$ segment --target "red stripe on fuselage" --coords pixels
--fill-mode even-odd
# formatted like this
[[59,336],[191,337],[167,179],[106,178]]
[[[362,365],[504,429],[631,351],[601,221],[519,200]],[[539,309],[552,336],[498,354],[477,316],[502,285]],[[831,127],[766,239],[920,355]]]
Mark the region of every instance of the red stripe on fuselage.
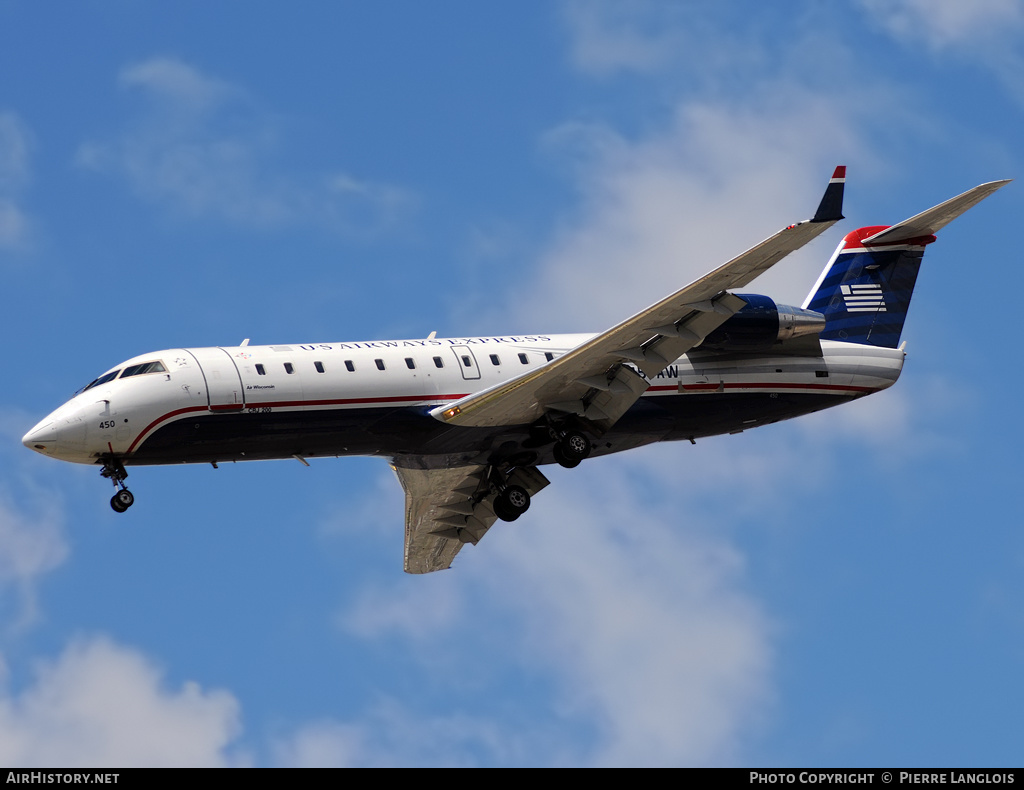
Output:
[[271,402],[262,402],[247,404],[256,407],[278,407],[341,405],[348,405],[360,403],[393,403],[425,401],[435,401],[448,402],[466,397],[468,393],[466,394],[442,395],[430,397],[420,396],[385,396],[373,398],[362,398],[315,400]]
[[[682,385],[682,392],[720,391],[718,389],[742,389],[795,390],[800,389],[824,391],[843,391],[861,393],[877,392],[877,388],[849,385],[785,383],[709,383]],[[678,385],[648,387],[648,392],[661,391],[680,392]]]
[[126,451],[126,455],[130,454],[145,436],[160,423],[185,413],[200,411],[207,411],[209,407],[201,406],[187,407],[170,412],[153,421],[144,429]]

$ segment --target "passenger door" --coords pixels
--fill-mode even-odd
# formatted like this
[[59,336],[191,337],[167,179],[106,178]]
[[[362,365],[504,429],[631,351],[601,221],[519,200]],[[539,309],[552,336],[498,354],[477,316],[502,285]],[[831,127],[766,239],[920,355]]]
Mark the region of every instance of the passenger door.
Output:
[[244,391],[238,369],[226,349],[218,348],[185,349],[199,364],[205,380],[209,411],[223,411],[242,410],[245,405]]

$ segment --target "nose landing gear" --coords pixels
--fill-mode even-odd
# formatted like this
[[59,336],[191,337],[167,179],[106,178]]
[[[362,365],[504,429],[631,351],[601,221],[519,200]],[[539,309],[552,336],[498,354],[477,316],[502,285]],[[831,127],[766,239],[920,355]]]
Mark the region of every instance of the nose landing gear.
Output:
[[111,480],[116,490],[110,502],[112,508],[115,512],[124,513],[134,502],[134,495],[125,487],[124,480],[129,476],[122,463],[117,458],[111,458],[104,461],[101,476]]
[[134,496],[128,489],[121,489],[111,497],[111,507],[117,512],[125,512],[134,502]]

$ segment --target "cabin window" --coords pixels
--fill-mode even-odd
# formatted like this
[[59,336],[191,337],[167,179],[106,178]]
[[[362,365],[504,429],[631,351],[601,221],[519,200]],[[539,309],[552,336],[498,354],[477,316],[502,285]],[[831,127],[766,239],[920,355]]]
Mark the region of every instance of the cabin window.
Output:
[[471,359],[469,355],[461,355],[461,359],[465,367],[470,368],[472,367],[472,363]]
[[490,354],[489,356],[491,363],[495,366],[499,366],[500,364],[499,356],[496,354]]
[[406,367],[412,370],[416,368],[415,362],[413,358],[405,358]]
[[324,373],[325,371],[323,363],[320,361],[315,361],[314,364],[315,368],[318,373]]
[[548,361],[552,361],[554,357],[553,353],[551,352],[545,352],[545,359]]
[[386,370],[385,369],[385,365],[383,360],[378,358],[379,359],[375,359],[375,363],[377,368],[382,371]]
[[518,356],[519,359],[522,364],[528,364],[528,358],[526,354],[524,353],[519,353]]
[[349,372],[354,372],[355,368],[354,364],[352,360],[345,360],[344,364],[346,368]]
[[266,375],[265,367],[261,364],[256,364],[255,367],[257,374],[261,376]]
[[825,370],[816,370],[815,373],[816,377],[820,378],[829,377],[829,371]]
[[442,358],[436,355],[433,359],[436,368],[443,368],[444,364]]
[[295,370],[291,362],[284,363],[284,368],[287,374],[293,374]]
[[166,369],[160,361],[151,361],[130,366],[125,368],[121,376],[123,378],[150,373],[155,373],[166,372]]

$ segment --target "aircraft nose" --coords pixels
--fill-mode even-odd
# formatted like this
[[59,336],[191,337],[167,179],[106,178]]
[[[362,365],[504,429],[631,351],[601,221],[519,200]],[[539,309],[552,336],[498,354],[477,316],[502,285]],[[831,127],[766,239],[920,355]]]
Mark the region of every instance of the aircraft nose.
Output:
[[57,426],[54,420],[47,418],[38,424],[26,433],[22,439],[22,443],[27,447],[38,452],[54,446],[57,441]]
[[39,423],[22,438],[22,443],[31,450],[44,454],[62,457],[67,452],[76,453],[84,445],[86,438],[86,423],[75,414],[65,418],[55,413]]

